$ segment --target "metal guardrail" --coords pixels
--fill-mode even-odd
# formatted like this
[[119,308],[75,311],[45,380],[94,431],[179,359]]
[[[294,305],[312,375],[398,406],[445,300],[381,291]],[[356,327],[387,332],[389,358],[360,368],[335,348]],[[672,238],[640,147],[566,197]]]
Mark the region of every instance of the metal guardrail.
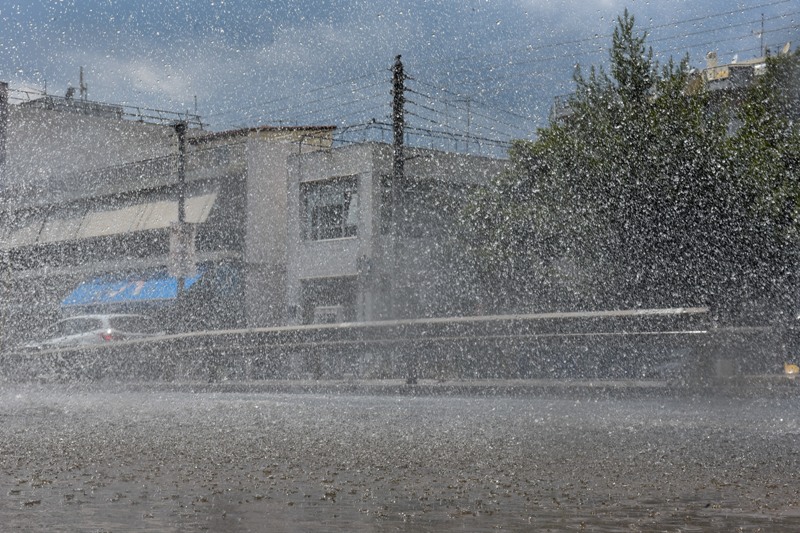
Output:
[[[0,369],[3,377],[9,381],[118,379],[123,380],[323,379],[349,377],[370,379],[401,378],[413,383],[417,379],[533,378],[639,378],[660,372],[689,372],[697,368],[709,340],[709,313],[707,308],[665,309],[462,317],[212,331],[178,334],[151,339],[78,348],[3,354]],[[669,367],[677,361],[681,369]]]
[[42,91],[13,88],[9,91],[9,100],[12,104],[45,109],[54,109],[90,115],[110,117],[158,125],[171,125],[177,122],[185,121],[192,128],[202,129],[209,125],[201,121],[201,116],[195,113],[171,111],[124,104],[115,104],[95,101],[79,98],[54,95]]

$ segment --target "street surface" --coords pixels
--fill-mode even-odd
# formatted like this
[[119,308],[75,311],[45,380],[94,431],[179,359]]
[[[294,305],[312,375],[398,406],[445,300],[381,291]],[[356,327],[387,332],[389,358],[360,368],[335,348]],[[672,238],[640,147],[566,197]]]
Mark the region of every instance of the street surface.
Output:
[[143,390],[106,383],[92,386],[0,384],[0,523],[3,531],[290,531],[625,531],[800,531],[800,395],[739,399],[706,395],[678,398],[647,394],[640,397],[492,396],[484,397],[192,391],[190,387]]

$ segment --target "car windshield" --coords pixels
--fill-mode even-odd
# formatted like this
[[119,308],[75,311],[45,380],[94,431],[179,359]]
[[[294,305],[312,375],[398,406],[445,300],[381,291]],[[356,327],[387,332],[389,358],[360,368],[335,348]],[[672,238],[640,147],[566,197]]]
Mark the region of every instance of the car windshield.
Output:
[[2,0],[0,15],[0,531],[71,531],[800,531],[800,0],[349,0]]

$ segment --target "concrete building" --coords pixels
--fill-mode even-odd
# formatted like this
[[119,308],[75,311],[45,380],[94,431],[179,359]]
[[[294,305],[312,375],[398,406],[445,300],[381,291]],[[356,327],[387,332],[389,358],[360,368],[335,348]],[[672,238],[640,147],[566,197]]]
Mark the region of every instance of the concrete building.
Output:
[[[727,113],[729,117],[728,130],[730,134],[735,133],[742,124],[735,111],[740,109],[747,96],[749,90],[767,73],[769,54],[767,49],[767,55],[745,60],[734,58],[728,63],[721,63],[716,52],[709,52],[706,56],[706,67],[690,76],[687,86],[687,94],[699,94],[704,92],[709,96],[707,106],[708,112],[714,114]],[[794,100],[784,111],[791,118],[797,118],[800,107],[797,103],[798,95],[797,84],[791,80],[797,78],[797,69],[795,65],[793,74],[786,71],[782,74],[790,79],[783,80],[784,84],[781,90],[786,93],[782,95],[787,101]],[[790,42],[779,51],[778,56],[789,56],[791,52]]]
[[716,51],[711,51],[706,56],[706,67],[699,73],[705,88],[709,91],[727,91],[744,89],[754,83],[757,77],[763,75],[766,71],[766,57],[759,57],[741,61],[735,59],[730,63],[720,65]]
[[486,183],[505,169],[507,163],[502,160],[422,149],[406,149],[405,180],[392,192],[392,146],[378,143],[366,143],[289,157],[288,222],[288,295],[291,323],[367,321],[395,318],[449,316],[469,313],[474,302],[467,301],[455,251],[457,213],[470,190]]
[[[502,172],[507,163],[496,159],[407,148],[404,180],[392,191],[392,146],[372,142],[333,149],[333,126],[259,127],[214,133],[202,129],[196,116],[186,131],[182,172],[175,124],[133,120],[120,106],[49,96],[27,103],[9,105],[6,85],[0,108],[0,171],[0,239],[3,345],[12,344],[63,315],[90,312],[142,311],[155,316],[171,329],[259,327],[312,322],[460,315],[475,302],[465,302],[453,246],[457,212],[469,191]],[[182,195],[188,241],[177,227]]]
[[[334,127],[262,127],[215,133],[190,125],[186,134],[185,171],[179,173],[177,136],[174,126],[131,119],[117,106],[49,96],[29,103],[9,105],[7,87],[0,108],[2,180],[0,187],[0,249],[3,259],[2,292],[3,336],[30,331],[63,314],[91,311],[146,310],[178,329],[196,327],[268,326],[286,323],[286,240],[287,156],[329,147]],[[178,303],[178,277],[174,267],[178,247],[177,229],[180,189],[184,190],[185,221],[191,226],[192,243],[181,254],[195,266],[183,276],[186,292]],[[186,118],[176,113],[175,122]]]
[[[758,79],[766,73],[768,56],[762,56],[745,60],[732,59],[730,63],[720,63],[717,52],[711,51],[706,54],[706,64],[705,68],[692,72],[687,82],[686,93],[692,95],[707,91],[713,95],[710,101],[710,111],[717,112],[727,106],[736,105],[743,96],[746,89],[753,85]],[[556,95],[551,106],[549,117],[550,122],[555,124],[568,122],[575,112],[570,105],[570,100],[575,94]],[[789,42],[779,51],[779,55],[789,55],[791,47]]]

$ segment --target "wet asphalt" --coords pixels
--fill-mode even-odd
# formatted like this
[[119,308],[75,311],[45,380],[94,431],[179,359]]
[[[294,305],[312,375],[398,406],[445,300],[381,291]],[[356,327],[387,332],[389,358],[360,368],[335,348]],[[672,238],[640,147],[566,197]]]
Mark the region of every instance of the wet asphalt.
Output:
[[798,531],[800,522],[800,382],[772,379],[689,390],[658,382],[485,383],[481,393],[478,383],[308,382],[132,384],[0,384],[0,523],[8,531],[734,531]]

